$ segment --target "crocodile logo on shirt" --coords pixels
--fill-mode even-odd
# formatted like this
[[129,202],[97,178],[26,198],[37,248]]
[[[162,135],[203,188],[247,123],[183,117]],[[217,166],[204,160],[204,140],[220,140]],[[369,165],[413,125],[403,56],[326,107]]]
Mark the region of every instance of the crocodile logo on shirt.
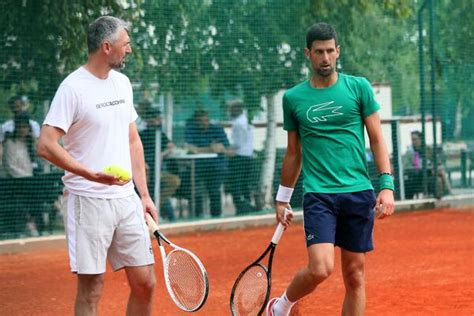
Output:
[[311,122],[315,123],[319,122],[323,122],[327,121],[327,118],[330,117],[342,115],[343,113],[338,112],[338,111],[342,106],[333,105],[334,101],[329,101],[331,102],[327,102],[319,104],[314,105],[309,108],[307,112],[307,119]]

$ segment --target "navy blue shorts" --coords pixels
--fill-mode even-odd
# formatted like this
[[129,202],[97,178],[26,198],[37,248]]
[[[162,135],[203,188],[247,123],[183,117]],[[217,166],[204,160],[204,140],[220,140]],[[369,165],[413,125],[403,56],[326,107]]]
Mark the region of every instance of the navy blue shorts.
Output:
[[374,221],[374,209],[376,201],[375,194],[373,190],[360,191],[362,192],[348,193],[327,194],[317,193],[308,193],[304,195],[303,207],[304,213],[304,225],[307,247],[314,244],[321,243],[331,243],[346,250],[354,252],[365,252],[373,250],[373,241],[372,237]]

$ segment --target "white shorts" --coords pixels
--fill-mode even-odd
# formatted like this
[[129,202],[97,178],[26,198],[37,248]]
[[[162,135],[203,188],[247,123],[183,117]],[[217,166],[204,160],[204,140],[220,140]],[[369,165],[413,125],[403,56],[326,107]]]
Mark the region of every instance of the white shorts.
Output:
[[114,271],[125,267],[142,266],[154,263],[154,259],[150,237],[144,218],[142,203],[136,194],[123,198],[106,199],[81,196],[65,192],[63,203],[65,227],[69,254],[71,271],[80,274],[103,274],[106,270],[106,259],[108,259]]

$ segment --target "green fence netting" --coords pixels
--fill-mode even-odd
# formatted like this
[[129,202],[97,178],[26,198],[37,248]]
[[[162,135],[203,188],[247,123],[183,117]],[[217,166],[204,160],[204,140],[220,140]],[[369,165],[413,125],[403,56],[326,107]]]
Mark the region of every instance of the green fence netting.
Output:
[[[150,189],[159,207],[163,222],[259,213],[270,210],[279,181],[282,160],[286,149],[286,135],[282,128],[281,96],[285,90],[308,77],[310,69],[304,54],[306,28],[315,22],[324,21],[333,24],[339,34],[341,54],[338,64],[338,71],[368,78],[373,84],[376,97],[381,104],[382,125],[394,168],[398,199],[434,197],[472,192],[474,134],[473,75],[473,2],[468,0],[443,1],[345,1],[259,0],[215,1],[211,0],[167,1],[124,0],[54,1],[6,0],[0,4],[1,49],[0,54],[0,120],[2,128],[0,195],[0,239],[59,233],[62,229],[61,200],[63,186],[61,181],[62,171],[38,158],[34,150],[37,134],[56,90],[62,79],[87,60],[85,34],[88,23],[103,14],[118,16],[132,23],[131,39],[133,51],[123,71],[132,80],[136,108],[140,117],[137,122],[145,147]],[[192,135],[197,121],[208,118],[219,134],[219,143],[230,150],[236,139],[232,132],[232,121],[236,114],[245,116],[247,136],[252,138],[236,156],[216,155],[193,157],[189,155],[199,143]],[[31,136],[19,146],[6,145],[13,133],[14,107],[26,112],[31,120]],[[301,207],[303,181],[299,178],[292,201],[293,208]],[[377,173],[372,156],[367,150],[368,171],[377,190]],[[156,145],[166,154],[162,161],[155,158]]]

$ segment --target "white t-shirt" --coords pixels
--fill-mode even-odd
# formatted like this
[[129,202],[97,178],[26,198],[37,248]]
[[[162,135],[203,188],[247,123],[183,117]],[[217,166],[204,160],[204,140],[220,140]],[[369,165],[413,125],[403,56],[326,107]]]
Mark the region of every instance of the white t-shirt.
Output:
[[27,145],[24,141],[11,139],[7,139],[4,143],[4,149],[3,164],[8,176],[15,178],[24,177],[28,177],[33,176],[33,163],[30,159]]
[[[11,133],[14,131],[15,127],[14,121],[15,120],[11,119],[6,121],[1,125],[0,131],[1,129],[0,138],[0,142],[3,142],[5,138],[5,134],[7,133]],[[40,134],[40,125],[35,121],[31,119],[29,121],[32,131],[33,137],[38,138]]]
[[[114,70],[110,71],[107,79],[103,80],[96,77],[84,68],[80,67],[66,78],[59,87],[43,124],[53,126],[61,129],[66,133],[63,138],[65,150],[75,159],[92,170],[101,171],[108,165],[119,165],[131,172],[131,162],[129,142],[129,125],[137,119],[137,114],[133,105],[133,93],[129,79],[124,75]],[[63,179],[66,189],[77,195],[103,198],[116,198],[123,197],[133,194],[134,188],[132,181],[123,186],[111,186],[91,181],[67,171]]]
[[232,147],[235,151],[236,155],[241,156],[245,156],[249,157],[253,156],[253,125],[249,124],[247,118],[244,113],[232,120],[232,132],[231,137],[232,143]]

